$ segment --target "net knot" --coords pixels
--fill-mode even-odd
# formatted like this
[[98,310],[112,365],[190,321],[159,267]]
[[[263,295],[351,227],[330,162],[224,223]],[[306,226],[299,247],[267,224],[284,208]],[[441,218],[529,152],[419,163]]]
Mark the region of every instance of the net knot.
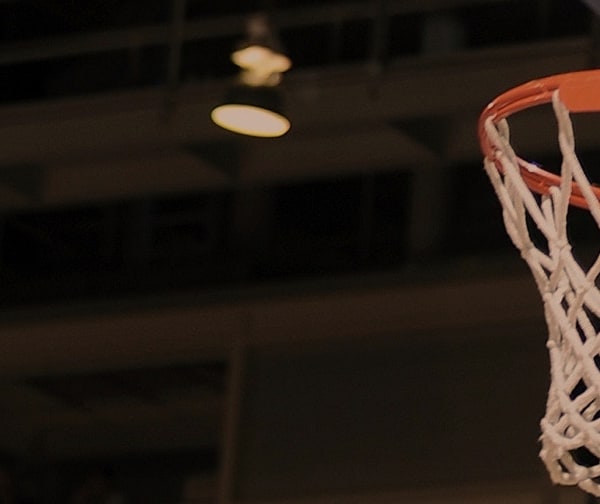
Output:
[[562,253],[563,252],[570,252],[571,250],[571,245],[568,241],[566,237],[562,236],[562,237],[557,238],[554,245],[555,245],[558,250]]
[[581,297],[587,293],[593,286],[592,282],[586,279],[582,279],[581,281],[574,286],[575,293],[577,297]]
[[542,298],[545,304],[550,305],[552,301],[554,296],[554,292],[551,289],[549,285],[544,285],[546,286],[541,287],[542,291],[541,290]]
[[531,240],[527,239],[525,241],[524,239],[520,248],[520,254],[523,259],[528,263],[537,250],[537,249]]

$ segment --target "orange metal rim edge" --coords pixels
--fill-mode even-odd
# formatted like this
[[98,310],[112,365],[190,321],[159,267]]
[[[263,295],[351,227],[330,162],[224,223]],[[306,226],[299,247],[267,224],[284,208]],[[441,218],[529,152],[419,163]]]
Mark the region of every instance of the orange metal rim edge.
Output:
[[[485,131],[485,123],[489,118],[496,123],[520,111],[551,102],[554,92],[558,89],[562,101],[571,112],[600,112],[600,70],[589,70],[555,75],[530,81],[511,89],[500,95],[486,107],[479,118],[478,131],[481,149],[485,157],[494,162],[497,169],[502,173],[502,167],[496,156],[498,149],[487,135]],[[559,175],[549,172],[541,167],[532,166],[523,161],[520,165],[520,170],[523,180],[531,190],[539,194],[547,194],[551,187],[560,185],[561,180]],[[570,204],[585,209],[590,208],[578,185],[573,181]],[[600,200],[600,187],[592,187],[595,196]]]

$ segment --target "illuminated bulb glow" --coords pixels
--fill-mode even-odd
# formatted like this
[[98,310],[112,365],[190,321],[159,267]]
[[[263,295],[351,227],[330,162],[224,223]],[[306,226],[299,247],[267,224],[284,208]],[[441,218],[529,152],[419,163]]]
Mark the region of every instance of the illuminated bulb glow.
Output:
[[290,129],[290,122],[283,116],[275,112],[259,107],[249,105],[233,104],[227,104],[215,108],[211,114],[211,118],[217,125],[234,132],[246,135],[261,137],[278,137],[283,135]]
[[291,60],[286,56],[267,47],[256,45],[252,45],[242,49],[235,51],[231,56],[232,61],[238,66],[245,69],[251,69],[260,73],[266,74],[275,73],[282,73],[288,71],[291,67]]

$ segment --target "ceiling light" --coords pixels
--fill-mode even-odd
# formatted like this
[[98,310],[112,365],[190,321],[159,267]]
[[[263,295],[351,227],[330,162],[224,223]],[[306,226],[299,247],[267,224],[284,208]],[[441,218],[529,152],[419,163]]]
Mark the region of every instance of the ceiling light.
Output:
[[224,102],[212,111],[211,118],[219,126],[234,132],[246,135],[268,138],[283,136],[290,128],[290,122],[281,112],[281,101],[280,90],[275,87],[265,86],[260,87],[244,86],[231,88]]
[[278,137],[284,135],[290,128],[290,122],[282,112],[281,101],[282,103],[281,91],[278,87],[283,73],[291,68],[291,60],[277,49],[278,44],[264,16],[255,16],[248,21],[249,38],[231,56],[232,61],[239,67],[238,84],[228,92],[225,100],[211,112],[211,119],[219,126],[237,133],[259,137]]

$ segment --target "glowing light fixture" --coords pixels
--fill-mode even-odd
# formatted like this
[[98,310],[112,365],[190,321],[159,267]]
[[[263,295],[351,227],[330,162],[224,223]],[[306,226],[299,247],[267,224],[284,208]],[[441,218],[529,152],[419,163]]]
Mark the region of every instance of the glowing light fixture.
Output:
[[214,109],[211,115],[212,120],[218,125],[224,128],[234,132],[246,135],[261,137],[279,137],[286,133],[290,127],[290,122],[286,117],[264,108],[250,105],[240,104],[225,104]]
[[280,84],[282,73],[291,68],[291,60],[277,49],[277,43],[264,16],[254,16],[248,22],[249,39],[238,49],[232,53],[231,59],[241,69],[238,78],[239,84],[230,90],[224,101],[211,112],[211,118],[217,125],[233,132],[256,137],[278,137],[284,135],[290,128],[291,124],[282,112]]

